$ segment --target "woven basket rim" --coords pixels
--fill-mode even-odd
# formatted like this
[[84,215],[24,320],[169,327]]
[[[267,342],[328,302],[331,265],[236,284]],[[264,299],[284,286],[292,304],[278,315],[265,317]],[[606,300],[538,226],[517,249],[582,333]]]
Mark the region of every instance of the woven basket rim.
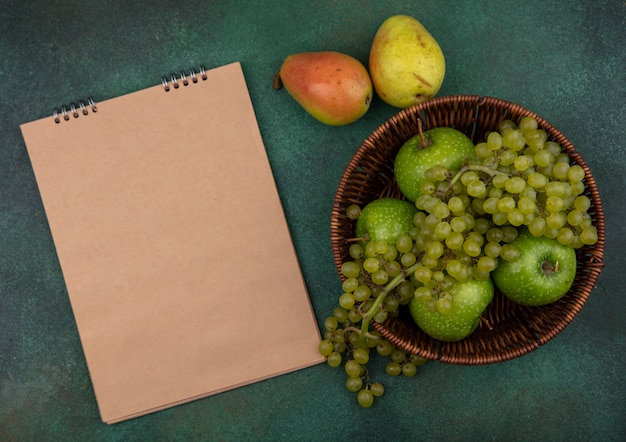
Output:
[[[476,137],[506,117],[518,121],[524,116],[532,116],[548,134],[548,138],[559,143],[568,154],[572,162],[581,165],[585,171],[586,192],[592,202],[591,214],[598,232],[598,242],[592,246],[585,246],[577,251],[578,264],[577,278],[567,295],[556,303],[540,307],[525,307],[513,304],[497,293],[488,310],[492,323],[486,321],[469,337],[457,342],[441,342],[427,336],[404,314],[380,324],[373,323],[373,327],[398,347],[431,360],[436,360],[450,364],[479,365],[495,363],[517,358],[534,350],[551,340],[570,324],[589,298],[604,265],[605,225],[601,197],[594,177],[584,159],[565,135],[544,118],[522,106],[500,98],[476,95],[451,95],[436,98],[400,111],[379,126],[363,141],[349,161],[339,182],[331,212],[331,245],[336,268],[341,280],[345,280],[340,271],[341,265],[347,256],[346,234],[354,227],[345,215],[345,208],[352,203],[364,204],[375,197],[384,196],[387,189],[396,185],[387,165],[385,170],[372,172],[370,165],[380,166],[382,160],[387,162],[405,141],[418,132],[417,121],[421,120],[424,130],[438,126],[451,126],[463,131],[476,143]],[[383,188],[377,195],[364,191],[364,185],[374,182]]]

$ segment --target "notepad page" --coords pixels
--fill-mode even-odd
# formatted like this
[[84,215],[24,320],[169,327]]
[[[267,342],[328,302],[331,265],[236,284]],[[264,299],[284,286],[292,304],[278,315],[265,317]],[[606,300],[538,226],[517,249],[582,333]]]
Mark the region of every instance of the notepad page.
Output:
[[166,91],[162,84],[98,103],[97,111],[55,124],[53,116],[25,124],[22,130],[60,262],[103,422],[114,423],[322,362],[317,350],[320,336],[240,64],[234,63],[208,71],[206,79]]

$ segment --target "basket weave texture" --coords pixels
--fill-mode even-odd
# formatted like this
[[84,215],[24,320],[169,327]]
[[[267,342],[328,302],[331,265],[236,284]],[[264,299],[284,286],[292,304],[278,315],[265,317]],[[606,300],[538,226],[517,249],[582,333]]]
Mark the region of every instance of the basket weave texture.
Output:
[[399,348],[426,358],[451,364],[472,365],[490,364],[508,360],[527,354],[552,339],[569,325],[585,304],[593,289],[603,266],[605,235],[604,211],[595,180],[583,158],[564,135],[544,119],[519,105],[497,98],[468,95],[456,95],[437,98],[401,111],[376,129],[360,146],[348,164],[338,186],[331,215],[331,244],[337,270],[343,281],[340,269],[343,262],[350,259],[347,240],[354,237],[354,222],[345,216],[346,208],[353,203],[362,206],[375,199],[384,196],[403,198],[394,180],[393,167],[395,155],[404,143],[418,133],[418,119],[422,122],[423,130],[441,126],[453,127],[465,133],[475,143],[485,140],[488,133],[497,129],[500,120],[509,119],[517,123],[525,116],[533,116],[548,135],[548,140],[555,141],[569,154],[572,164],[579,164],[585,171],[586,194],[592,202],[589,212],[598,232],[598,243],[577,250],[577,274],[571,290],[557,302],[541,307],[526,307],[514,303],[497,291],[492,302],[488,307],[479,326],[469,337],[457,342],[444,342],[433,339],[420,330],[406,311],[380,324],[373,322],[373,327]]

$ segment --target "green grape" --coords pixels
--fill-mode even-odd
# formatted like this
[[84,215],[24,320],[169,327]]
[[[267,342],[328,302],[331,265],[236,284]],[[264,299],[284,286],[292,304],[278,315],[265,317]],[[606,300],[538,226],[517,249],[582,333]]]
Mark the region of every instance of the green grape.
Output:
[[355,392],[360,391],[363,385],[363,382],[361,378],[357,376],[358,377],[349,376],[346,380],[345,386],[348,391],[353,392]]
[[557,163],[566,163],[569,169],[569,163],[570,159],[568,154],[564,152],[561,152],[556,156],[555,161]]
[[412,362],[408,361],[401,365],[401,369],[402,373],[405,377],[414,377],[417,371],[417,368]]
[[409,267],[416,263],[416,257],[414,253],[410,252],[403,254],[400,259],[401,259],[401,265],[405,267]]
[[486,232],[485,237],[488,242],[491,242],[498,243],[502,241],[503,235],[502,229],[498,227],[492,227]]
[[333,331],[337,329],[338,325],[338,322],[336,318],[332,316],[330,316],[325,319],[324,324],[325,329],[329,331]]
[[546,184],[545,189],[547,196],[557,196],[565,198],[571,195],[571,185],[568,183],[557,181],[551,181]]
[[376,253],[380,255],[384,255],[388,251],[389,247],[388,243],[385,241],[376,241],[374,246]]
[[495,197],[489,197],[483,201],[483,209],[486,213],[490,214],[494,214],[498,212],[498,204],[499,198]]
[[583,229],[579,236],[581,243],[585,245],[591,245],[595,244],[598,240],[598,236],[596,228],[592,226],[588,226]]
[[524,131],[536,130],[538,126],[537,122],[535,118],[531,116],[527,116],[523,117],[519,124],[519,128]]
[[554,158],[558,156],[561,152],[561,147],[558,143],[553,141],[548,141],[550,142],[546,142],[546,146],[545,147],[547,151],[549,151]]
[[546,224],[548,228],[553,229],[559,229],[565,225],[567,218],[565,214],[561,212],[553,212],[555,213],[550,213],[546,219]]
[[492,150],[497,150],[501,148],[503,144],[503,139],[501,134],[496,131],[489,133],[486,144],[489,150],[494,151]]
[[364,250],[362,246],[359,244],[355,243],[350,245],[349,250],[349,255],[354,259],[358,259],[362,258],[364,254]]
[[[526,183],[524,179],[518,176],[515,176],[508,179],[505,183],[504,189],[508,192],[512,194],[517,194],[522,192],[526,188]],[[523,157],[518,157],[521,158]]]
[[499,132],[503,134],[509,131],[510,130],[516,129],[517,127],[516,123],[511,120],[507,119],[506,119],[504,120],[503,120],[499,123],[498,128]]
[[481,272],[485,272],[488,273],[492,271],[496,268],[498,263],[497,259],[494,258],[496,257],[486,256],[481,256],[478,261],[477,260],[476,266]]
[[508,223],[508,217],[507,213],[503,212],[497,212],[492,215],[492,220],[494,224],[498,226],[502,226]]
[[472,256],[470,257],[475,257],[479,256],[482,252],[481,246],[478,242],[471,238],[469,238],[464,241],[463,245],[463,249],[467,255]]
[[332,367],[335,368],[340,366],[342,362],[342,357],[340,353],[336,351],[332,351],[327,357],[327,364]]
[[370,391],[371,391],[374,397],[379,397],[383,396],[384,392],[384,387],[382,384],[378,383],[372,383],[370,387]]
[[358,287],[359,283],[358,279],[354,278],[347,278],[342,284],[343,291],[346,292],[350,293],[352,292]]
[[[431,269],[423,265],[421,265],[415,269],[414,274],[415,279],[423,284],[424,284],[428,283],[431,279],[433,274]],[[430,292],[429,295],[427,296],[430,296]]]
[[360,285],[353,291],[353,295],[356,301],[361,302],[366,300],[370,298],[371,294],[371,289],[366,285]]
[[414,293],[414,288],[413,284],[409,281],[403,281],[396,290],[399,297],[399,301],[401,305],[408,304],[412,300]]
[[[333,311],[333,317],[340,323],[344,323],[349,320],[348,319],[348,310],[342,307],[336,307]],[[342,335],[343,334],[343,330],[341,330]]]
[[389,341],[385,339],[378,342],[376,346],[376,350],[378,354],[382,356],[389,356],[394,349],[394,346]]
[[356,204],[351,204],[353,205],[348,206],[346,210],[346,215],[349,219],[354,220],[355,220],[360,216],[361,212],[361,208]]
[[585,190],[585,183],[581,181],[570,181],[572,194],[576,196],[582,194]]
[[347,278],[355,278],[359,276],[360,270],[360,266],[355,262],[351,261],[347,261],[342,264],[341,269],[341,273]]
[[423,212],[420,211],[416,212],[413,218],[413,221],[414,225],[420,227],[423,223],[426,217],[426,214]]
[[515,160],[513,166],[514,164],[515,169],[521,172],[523,172],[530,168],[533,164],[533,159],[530,157],[526,155],[519,155]]
[[472,214],[468,213],[470,212],[466,212],[459,216],[464,220],[465,224],[465,231],[468,231],[474,228],[475,224],[475,219]]
[[583,214],[587,212],[591,205],[591,201],[590,198],[584,195],[580,195],[575,198],[573,205],[575,209],[579,210]]
[[494,242],[490,241],[484,246],[483,251],[484,255],[487,257],[495,258],[499,256],[501,251],[501,246],[498,242]]
[[500,255],[504,260],[509,261],[514,261],[518,259],[520,254],[519,250],[512,244],[504,244],[501,249],[501,251]]
[[484,142],[476,144],[474,149],[475,153],[478,157],[484,158],[488,156],[490,152],[489,148],[487,143]]
[[459,213],[463,212],[465,209],[465,205],[460,197],[456,196],[454,196],[448,200],[448,207],[452,213],[456,214]]
[[497,206],[498,210],[503,213],[507,213],[511,211],[516,208],[516,203],[514,199],[510,196],[504,196],[498,201]]
[[555,196],[550,196],[546,199],[545,206],[546,210],[550,212],[560,212],[563,208],[565,204],[563,199],[561,197]]
[[432,293],[431,289],[425,286],[421,286],[416,288],[414,294],[415,298],[419,300],[426,301],[432,299]]
[[334,350],[334,345],[331,340],[327,339],[324,339],[320,341],[318,348],[320,354],[324,356],[327,356],[331,354]]
[[395,296],[388,296],[384,301],[385,310],[389,313],[393,313],[397,311],[399,307],[399,299]]
[[514,226],[519,226],[523,224],[524,222],[524,214],[518,209],[513,209],[513,210],[507,213],[507,218],[509,223]]
[[359,364],[364,365],[365,363],[366,365],[369,360],[369,353],[366,349],[360,348],[358,348],[354,350],[353,355],[354,361],[355,361]]
[[446,180],[448,176],[448,171],[446,167],[442,165],[436,165],[426,170],[425,175],[426,178],[437,182]]
[[435,215],[439,220],[447,218],[450,214],[450,210],[447,204],[441,201],[437,203],[433,209],[433,215]]
[[552,228],[548,226],[547,226],[545,231],[544,232],[543,236],[547,237],[545,238],[555,239],[558,233],[558,229],[556,228]]
[[361,389],[357,394],[357,401],[360,406],[364,408],[368,408],[371,407],[374,401],[374,396],[370,390],[368,389]]
[[426,251],[426,255],[431,258],[438,258],[443,255],[444,249],[444,247],[442,243],[438,241],[432,241],[428,246],[427,250]]
[[484,197],[480,197],[482,198],[473,198],[470,204],[470,210],[471,210],[476,214],[480,215],[484,215],[485,213],[482,206],[484,201]]
[[533,214],[537,209],[537,207],[534,199],[530,197],[526,196],[521,196],[517,202],[517,206],[522,214]]
[[392,361],[386,365],[385,370],[386,374],[390,376],[397,376],[401,374],[402,370],[400,363]]
[[413,246],[413,241],[409,235],[408,234],[404,234],[404,235],[399,236],[396,242],[396,248],[398,252],[403,253],[405,253],[410,252]]
[[445,278],[445,274],[441,271],[439,270],[432,272],[432,279],[437,282],[443,282]]
[[428,255],[424,255],[421,259],[422,264],[427,267],[432,269],[433,268],[437,267],[439,263],[439,259],[437,258],[432,257]]
[[385,269],[380,268],[374,272],[370,275],[371,279],[374,284],[382,285],[386,284],[389,278],[389,274],[388,273]]
[[397,348],[395,349],[394,349],[390,355],[390,359],[394,362],[401,363],[405,361],[406,360],[406,356],[405,352]]
[[517,238],[518,234],[518,230],[515,227],[511,226],[504,226],[501,228],[502,234],[502,242],[509,243],[513,241]]
[[434,183],[432,181],[428,180],[424,180],[420,185],[420,191],[422,195],[432,195],[435,191],[436,187]]
[[[506,183],[509,179],[509,176],[505,173],[497,173],[491,180],[491,184],[493,184],[496,189],[502,189]],[[511,152],[507,150],[506,150],[503,152]]]
[[[362,366],[359,362],[354,359],[351,359],[346,362],[344,366],[344,369],[347,375],[351,377],[359,377],[361,374],[363,370]],[[367,351],[362,349],[357,349],[358,350],[360,350]]]
[[[510,166],[515,163],[514,162],[517,157],[517,153],[515,151],[511,150],[504,150],[501,154],[499,160],[501,166]],[[494,178],[494,184],[500,182],[499,180],[495,180],[495,177],[497,177],[500,175],[496,175]],[[505,174],[501,174],[505,176],[507,175]]]
[[392,260],[387,263],[386,268],[388,276],[393,278],[394,277],[401,273],[402,269],[402,264],[396,260]]
[[445,240],[445,243],[448,248],[453,250],[458,249],[463,246],[464,238],[463,233],[455,231],[452,231]]
[[468,170],[463,173],[460,178],[461,183],[466,187],[472,182],[479,180],[478,174],[474,171],[472,170]]
[[558,242],[564,245],[568,245],[568,246],[573,243],[574,239],[574,234],[572,230],[567,227],[563,227],[558,230],[557,236],[556,238]]
[[455,217],[453,217],[450,221],[450,226],[452,231],[455,232],[461,232],[465,231],[466,227],[466,224],[463,218],[459,216]]
[[380,266],[380,262],[377,258],[371,257],[366,259],[363,263],[363,267],[367,272],[371,274],[379,270]]
[[567,173],[567,178],[570,182],[574,183],[577,182],[581,182],[584,180],[585,176],[585,172],[583,168],[579,165],[577,164],[573,164],[569,169]]
[[451,312],[452,308],[452,296],[448,294],[450,296],[445,296],[439,297],[436,301],[436,307],[438,312],[442,314],[448,314]]
[[477,219],[476,219],[474,224],[473,231],[477,233],[482,236],[483,235],[485,235],[487,231],[491,228],[491,224],[488,219],[483,218],[479,218]]
[[376,312],[373,318],[373,320],[377,323],[383,323],[388,318],[388,314],[387,310],[383,309],[380,309],[380,310]]
[[374,241],[370,241],[366,244],[365,249],[365,256],[370,257],[374,257],[377,255],[375,242]]
[[583,213],[577,209],[574,209],[567,213],[567,222],[572,226],[577,226],[581,224],[584,218]]
[[482,198],[487,196],[487,189],[485,183],[477,179],[477,180],[470,182],[467,186],[467,194],[475,198]]
[[540,167],[546,167],[553,162],[554,158],[551,153],[547,150],[544,149],[539,151],[534,155],[533,159],[535,164]]
[[350,322],[355,323],[356,323],[360,322],[362,318],[361,315],[358,310],[354,307],[348,312],[348,314]]
[[523,134],[520,130],[512,130],[505,133],[503,137],[503,145],[513,151],[519,151],[523,149],[525,145],[525,142]]
[[442,240],[443,240],[449,236],[452,230],[450,224],[446,221],[442,221],[436,225],[435,228],[434,233],[437,239]]
[[570,167],[569,163],[564,162],[560,161],[557,161],[554,166],[552,170],[553,175],[556,179],[563,180],[568,180],[568,174]]
[[343,293],[339,298],[338,302],[340,306],[347,310],[349,310],[353,307],[355,303],[355,299],[354,292],[352,293]]
[[[492,187],[491,186],[488,193],[488,197],[492,198],[496,198],[496,200],[500,198],[504,195],[504,192],[502,188]],[[505,178],[505,182],[503,180],[502,187],[508,178],[506,175],[502,174]]]

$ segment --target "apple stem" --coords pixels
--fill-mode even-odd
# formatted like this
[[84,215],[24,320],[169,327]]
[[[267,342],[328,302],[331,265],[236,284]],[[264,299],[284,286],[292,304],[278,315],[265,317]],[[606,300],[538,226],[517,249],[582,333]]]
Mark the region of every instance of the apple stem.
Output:
[[424,149],[430,146],[431,145],[431,141],[424,136],[423,128],[423,124],[421,119],[418,119],[418,133],[421,141],[420,148]]
[[280,72],[277,72],[274,77],[273,82],[273,89],[278,90],[282,88],[282,80],[280,74]]
[[557,273],[559,268],[559,261],[556,261],[554,265],[553,265],[548,261],[544,261],[541,266],[542,270],[545,274],[552,273]]
[[422,265],[421,261],[419,261],[395,277],[385,286],[383,290],[378,296],[363,318],[360,333],[360,340],[361,344],[365,349],[366,345],[366,340],[369,328],[369,324],[380,306],[390,292],[404,281],[406,276],[408,276],[414,273],[416,269]]

